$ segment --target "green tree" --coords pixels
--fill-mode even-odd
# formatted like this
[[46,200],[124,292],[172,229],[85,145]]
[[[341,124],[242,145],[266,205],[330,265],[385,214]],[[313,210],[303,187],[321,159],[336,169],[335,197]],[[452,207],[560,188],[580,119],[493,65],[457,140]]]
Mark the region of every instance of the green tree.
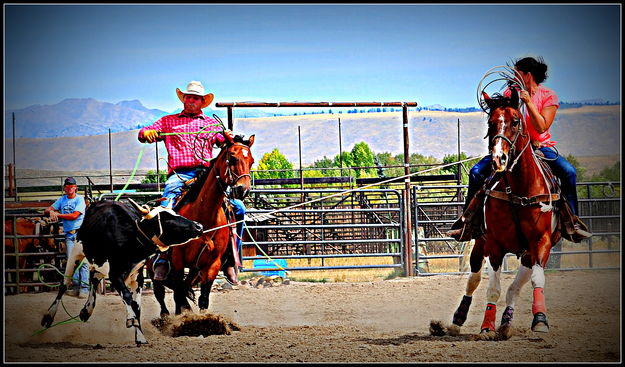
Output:
[[[351,152],[352,160],[352,166],[357,167],[371,167],[375,166],[374,155],[372,151],[368,145],[364,141],[356,144],[353,148]],[[377,177],[377,173],[374,167],[367,169],[360,169],[356,170],[356,177]]]
[[[141,183],[157,183],[157,179],[156,170],[148,170],[145,176],[142,180]],[[167,179],[167,172],[162,170],[160,172],[160,178],[159,176],[160,183],[164,183]]]
[[621,175],[620,161],[617,161],[611,166],[602,169],[599,173],[592,176],[590,180],[594,182],[609,181],[620,181]]
[[[403,165],[403,161],[401,161],[395,156],[394,156],[389,152],[377,153],[376,156],[381,166],[390,166]],[[392,168],[385,168],[384,173],[386,177],[393,177],[402,176],[404,173],[404,169],[401,167],[394,167]]]
[[[271,152],[265,153],[259,162],[257,170],[255,172],[255,178],[294,178],[293,166],[280,151],[276,148]],[[273,171],[275,170],[287,170],[285,171]]]
[[[461,173],[461,180],[462,184],[468,184],[468,171],[483,157],[478,157],[474,159],[463,163],[462,162]],[[445,155],[443,159],[443,164],[447,164],[467,159],[468,157],[465,152],[461,152],[459,159],[457,154]],[[456,174],[458,169],[458,165],[454,165],[446,167],[441,171]]]
[[567,154],[569,155],[565,156],[566,160],[574,166],[577,172],[577,182],[581,182],[586,180],[585,173],[586,175],[586,168],[582,166],[581,165],[577,159],[577,158],[572,155],[573,154]]
[[[338,166],[335,165],[335,161],[325,156],[320,160],[313,162],[312,167],[315,168],[323,168],[323,170],[319,170],[320,175],[323,177],[337,176],[340,174],[339,170],[329,169],[326,168],[333,168]],[[312,175],[308,177],[313,177]]]

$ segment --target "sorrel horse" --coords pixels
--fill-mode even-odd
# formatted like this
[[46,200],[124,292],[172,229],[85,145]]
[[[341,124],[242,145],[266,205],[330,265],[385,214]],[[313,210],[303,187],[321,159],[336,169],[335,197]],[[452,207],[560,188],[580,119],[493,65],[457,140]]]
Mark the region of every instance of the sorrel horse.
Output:
[[[247,196],[251,185],[250,169],[254,161],[250,148],[254,142],[254,134],[247,141],[238,135],[232,140],[226,140],[226,144],[214,160],[205,176],[199,178],[192,188],[174,208],[179,214],[202,224],[207,231],[198,239],[171,249],[171,271],[165,280],[155,280],[152,268],[148,265],[148,273],[153,280],[155,296],[161,307],[161,316],[170,314],[164,302],[166,286],[174,290],[175,313],[179,314],[184,310],[191,310],[187,298],[194,299],[193,285],[200,283],[201,294],[198,300],[198,307],[202,310],[207,309],[209,304],[209,294],[214,281],[223,264],[222,260],[230,249],[230,227],[226,226],[227,220],[223,207],[224,201],[228,199],[226,191],[229,186],[231,197],[242,200]],[[185,278],[184,268],[190,268]],[[217,226],[222,228],[209,231]]]
[[[532,312],[534,316],[531,329],[536,332],[549,332],[543,291],[545,284],[544,270],[552,247],[560,238],[560,231],[556,229],[557,215],[552,204],[559,199],[559,193],[555,193],[546,167],[539,162],[533,151],[523,115],[520,110],[517,90],[513,88],[510,97],[496,96],[491,98],[483,91],[484,102],[488,105],[488,129],[489,147],[494,173],[487,185],[484,207],[484,235],[476,240],[470,256],[471,271],[466,288],[466,293],[453,316],[453,323],[458,329],[466,320],[473,294],[481,280],[481,270],[486,256],[489,260],[489,283],[487,293],[487,305],[481,329],[481,333],[508,339],[510,335],[514,309],[521,289],[530,279],[533,287],[533,299]],[[496,303],[500,296],[500,276],[503,259],[507,253],[514,253],[521,259],[517,274],[506,295],[506,307],[503,313],[499,331],[495,331]]]

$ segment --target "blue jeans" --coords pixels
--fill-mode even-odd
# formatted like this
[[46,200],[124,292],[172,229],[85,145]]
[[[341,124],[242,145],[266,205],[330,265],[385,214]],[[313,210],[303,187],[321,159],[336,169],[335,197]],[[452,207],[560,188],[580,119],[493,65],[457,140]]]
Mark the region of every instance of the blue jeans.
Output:
[[[75,269],[73,276],[73,282],[74,288],[79,288],[80,292],[88,292],[90,283],[89,276],[89,268],[87,263],[85,262],[79,268]],[[67,233],[65,236],[65,240],[67,255],[69,257],[74,246],[76,238],[76,234]]]
[[166,180],[162,197],[167,199],[161,202],[161,206],[166,207],[171,200],[172,203],[172,208],[175,203],[175,198],[181,193],[184,182],[191,179],[196,177],[198,175],[198,171],[195,169],[188,169],[186,170],[180,170],[175,172],[178,174],[173,174]]
[[[538,148],[544,155],[548,164],[554,173],[561,181],[561,188],[562,194],[567,201],[574,214],[578,216],[578,201],[576,187],[576,168],[571,164],[561,155],[557,154],[553,148],[547,147]],[[469,184],[465,206],[466,208],[479,188],[483,185],[487,177],[491,174],[492,168],[491,164],[492,160],[491,156],[487,155],[476,164],[472,168],[469,173]]]
[[[236,222],[241,221],[245,218],[246,209],[242,201],[238,199],[230,199],[230,203],[233,205],[233,209]],[[237,230],[238,238],[236,238],[236,242],[239,255],[241,261],[242,253],[242,246],[243,228],[244,222],[239,222],[241,223],[237,223]]]

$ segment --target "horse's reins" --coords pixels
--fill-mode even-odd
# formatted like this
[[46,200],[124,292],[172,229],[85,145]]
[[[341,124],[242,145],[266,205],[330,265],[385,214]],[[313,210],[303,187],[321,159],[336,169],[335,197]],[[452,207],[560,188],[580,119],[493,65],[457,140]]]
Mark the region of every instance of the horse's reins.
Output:
[[[222,190],[226,196],[228,196],[227,191],[228,187],[233,188],[239,180],[245,177],[252,177],[249,173],[242,174],[237,176],[230,167],[229,161],[230,159],[230,152],[226,152],[227,156],[226,157],[226,169],[225,174],[230,182],[229,184],[226,180],[222,180],[221,175],[218,174],[216,168],[214,171],[214,175],[219,183]],[[236,145],[241,146],[249,150],[249,148],[246,144],[236,142],[231,145]]]

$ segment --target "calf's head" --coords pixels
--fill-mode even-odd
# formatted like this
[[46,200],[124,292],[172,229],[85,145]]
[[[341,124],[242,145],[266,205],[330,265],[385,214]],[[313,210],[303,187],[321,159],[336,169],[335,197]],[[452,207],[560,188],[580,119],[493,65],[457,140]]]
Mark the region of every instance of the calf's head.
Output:
[[160,251],[166,251],[171,246],[181,245],[193,239],[200,237],[203,232],[203,226],[199,223],[184,217],[176,213],[171,209],[158,206],[154,208],[150,208],[147,206],[141,206],[131,199],[128,199],[137,210],[142,214],[143,218],[137,222],[138,229],[147,237],[153,241]]

